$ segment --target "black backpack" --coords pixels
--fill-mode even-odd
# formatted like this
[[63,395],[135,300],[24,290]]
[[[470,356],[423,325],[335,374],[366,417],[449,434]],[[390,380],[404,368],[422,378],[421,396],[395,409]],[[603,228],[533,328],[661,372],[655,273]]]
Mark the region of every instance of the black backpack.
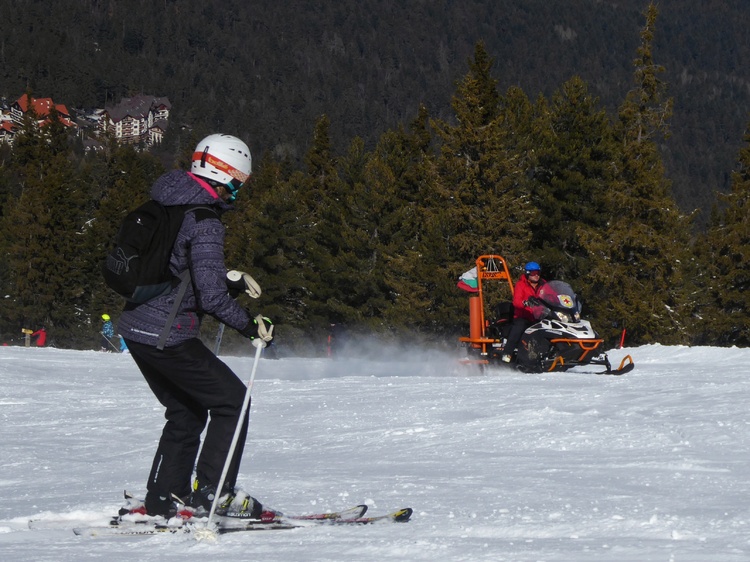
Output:
[[169,266],[170,258],[177,235],[187,211],[198,208],[204,209],[216,217],[216,212],[207,207],[200,207],[193,205],[165,206],[151,199],[127,215],[123,221],[112,246],[102,266],[102,273],[108,286],[131,303],[140,304],[168,293],[180,283],[180,279],[172,273]]

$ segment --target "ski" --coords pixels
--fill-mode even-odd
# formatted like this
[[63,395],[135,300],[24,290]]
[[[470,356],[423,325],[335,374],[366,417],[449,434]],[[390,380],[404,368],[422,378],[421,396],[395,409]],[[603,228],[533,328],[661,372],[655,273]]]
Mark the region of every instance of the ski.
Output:
[[[280,512],[275,511],[269,512],[275,515],[274,519],[286,519],[302,521],[335,521],[339,520],[346,521],[362,518],[367,511],[368,505],[362,504],[338,512],[300,515],[286,515]],[[226,514],[227,518],[232,517],[231,514]]]
[[[253,520],[223,517],[218,520],[216,530],[217,534],[272,530],[284,530],[323,525],[362,525],[383,522],[408,522],[414,511],[410,508],[403,508],[383,515],[371,516],[346,517],[357,512],[364,512],[361,505],[341,512],[290,516],[277,514],[266,518]],[[73,528],[75,535],[92,537],[105,536],[127,536],[188,533],[199,527],[200,521],[176,524],[162,523],[155,523],[151,521],[119,522],[115,518],[109,526]]]
[[[186,523],[178,525],[173,525],[143,521],[124,525],[120,524],[105,526],[79,527],[72,530],[78,536],[94,537],[117,536],[146,536],[162,534],[188,534],[198,527],[197,523]],[[304,525],[279,521],[241,520],[236,524],[227,526],[220,524],[217,529],[218,534],[241,531],[257,531],[293,529]]]
[[[85,519],[78,520],[65,517],[57,519],[32,519],[28,521],[28,527],[33,530],[69,529],[73,527],[83,529],[87,527],[109,528],[120,527],[128,528],[138,525],[155,525],[157,521],[166,526],[165,520],[149,517],[140,511],[129,511],[124,507],[118,515],[106,517],[93,517],[103,522],[95,524]],[[339,519],[352,520],[362,518],[367,510],[367,505],[362,504],[336,512],[330,512],[299,515],[288,515],[272,510],[267,510],[262,514],[261,523],[272,526],[280,523],[284,520],[305,521],[330,521]],[[250,519],[248,513],[227,512],[217,516],[225,522],[234,522],[243,523],[249,521],[257,522],[257,519]],[[198,523],[205,521],[205,517],[192,519],[190,513],[186,511],[176,517],[175,526]],[[130,495],[126,492],[126,499],[135,499]],[[103,523],[108,520],[109,524]]]
[[323,518],[311,519],[305,516],[303,518],[308,524],[302,524],[301,518],[282,518],[268,522],[258,521],[247,521],[242,524],[228,524],[225,522],[219,525],[216,530],[218,534],[223,534],[250,531],[277,529],[289,529],[293,528],[310,527],[309,523],[313,522],[324,525],[361,525],[372,524],[380,522],[398,522],[400,523],[409,521],[413,512],[412,508],[402,508],[390,513],[376,516],[359,517],[351,519],[333,518]]
[[362,517],[354,519],[340,519],[332,520],[331,523],[335,525],[340,524],[368,524],[387,521],[400,523],[409,521],[413,513],[413,508],[402,508],[392,512],[383,515]]
[[[277,510],[271,509],[265,509],[260,518],[264,521],[272,521],[275,519],[282,518],[298,520],[320,520],[343,519],[352,519],[361,518],[366,513],[368,506],[364,504],[360,504],[337,512],[331,512],[302,515],[286,515]],[[137,498],[126,490],[124,493],[125,500],[135,506],[139,509],[130,513],[141,515],[145,514],[145,510],[143,507],[144,501]],[[223,510],[216,515],[229,520],[242,519],[247,520],[251,518],[249,512],[238,512]],[[122,517],[129,513],[127,508],[123,508],[118,515],[112,519],[111,524],[115,525],[122,521]],[[179,504],[185,507],[183,499],[177,496],[173,495],[173,499]],[[189,512],[180,515],[183,516],[186,514],[189,518]]]

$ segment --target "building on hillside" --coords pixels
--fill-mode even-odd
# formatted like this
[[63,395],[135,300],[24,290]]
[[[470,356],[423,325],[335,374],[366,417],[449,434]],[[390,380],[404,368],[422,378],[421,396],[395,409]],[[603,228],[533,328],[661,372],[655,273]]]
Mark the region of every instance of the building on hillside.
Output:
[[114,106],[105,106],[100,125],[102,132],[111,134],[120,142],[128,144],[142,144],[149,146],[160,143],[166,130],[171,106],[168,98],[145,95],[138,95],[131,98],[123,98],[120,103]]
[[10,114],[12,119],[16,124],[21,125],[24,114],[28,112],[31,106],[36,114],[39,126],[43,126],[50,122],[49,116],[54,106],[59,116],[59,120],[67,127],[73,128],[77,127],[71,118],[70,113],[65,105],[61,104],[55,104],[51,98],[29,98],[28,94],[24,94],[10,106]]
[[32,107],[37,119],[37,123],[39,127],[43,127],[50,122],[50,114],[53,108],[57,111],[59,121],[68,128],[77,132],[77,125],[71,118],[70,113],[65,105],[61,104],[55,104],[51,98],[30,98],[27,94],[23,94],[18,100],[11,104],[7,115],[4,114],[1,122],[0,120],[0,140],[12,144],[16,133],[23,121],[24,116]]
[[3,142],[12,145],[18,127],[10,120],[2,120],[0,123],[0,143]]

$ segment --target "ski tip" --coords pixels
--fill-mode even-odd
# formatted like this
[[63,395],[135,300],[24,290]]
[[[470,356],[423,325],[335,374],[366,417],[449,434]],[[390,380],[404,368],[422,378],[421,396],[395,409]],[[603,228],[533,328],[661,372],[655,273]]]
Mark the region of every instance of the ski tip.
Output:
[[397,511],[392,514],[392,518],[394,522],[405,522],[409,521],[413,513],[413,508],[404,508]]

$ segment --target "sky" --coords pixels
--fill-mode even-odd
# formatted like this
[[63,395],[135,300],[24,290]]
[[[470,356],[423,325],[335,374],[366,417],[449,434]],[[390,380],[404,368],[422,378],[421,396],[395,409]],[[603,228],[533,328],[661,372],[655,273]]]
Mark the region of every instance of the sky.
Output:
[[[366,502],[372,515],[409,506],[415,511],[410,523],[320,527],[225,535],[212,544],[187,534],[144,537],[79,537],[72,528],[104,524],[122,504],[123,489],[141,496],[163,423],[163,412],[128,354],[0,346],[0,557],[4,560],[56,561],[218,559],[280,561],[486,560],[501,561],[750,561],[750,414],[750,349],[650,345],[609,351],[613,365],[630,353],[637,367],[625,376],[596,376],[597,369],[578,369],[564,373],[527,375],[505,368],[482,372],[460,363],[461,349],[453,353],[380,348],[380,357],[331,359],[289,358],[260,360],[239,484],[268,506],[293,514],[336,510]],[[244,381],[250,376],[252,351],[246,357],[221,356]]]

